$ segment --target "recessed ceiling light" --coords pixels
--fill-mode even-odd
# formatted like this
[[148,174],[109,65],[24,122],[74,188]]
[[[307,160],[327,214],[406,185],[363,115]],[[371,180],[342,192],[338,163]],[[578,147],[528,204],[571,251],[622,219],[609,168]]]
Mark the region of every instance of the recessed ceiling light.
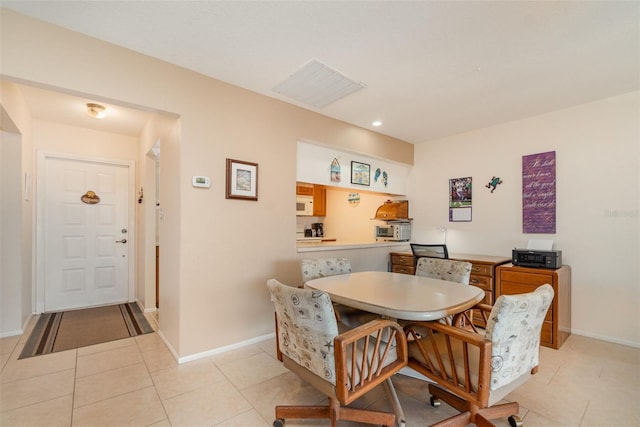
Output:
[[106,108],[103,106],[99,104],[92,103],[88,103],[87,105],[86,103],[87,109],[87,114],[92,117],[99,119],[106,117]]
[[381,126],[382,124],[382,122],[377,120],[373,122],[372,121],[372,125],[375,127]]

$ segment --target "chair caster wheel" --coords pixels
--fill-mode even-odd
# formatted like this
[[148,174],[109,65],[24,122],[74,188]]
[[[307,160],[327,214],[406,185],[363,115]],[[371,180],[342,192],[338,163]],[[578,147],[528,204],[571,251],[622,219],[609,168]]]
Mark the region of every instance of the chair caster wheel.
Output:
[[285,421],[285,420],[281,418],[282,419],[278,419],[273,422],[273,427],[284,427]]
[[519,416],[510,416],[509,415],[508,420],[510,427],[523,427],[524,423],[523,422],[520,418]]
[[430,398],[430,405],[433,407],[438,407],[441,405],[441,401],[437,398],[434,398],[432,395]]

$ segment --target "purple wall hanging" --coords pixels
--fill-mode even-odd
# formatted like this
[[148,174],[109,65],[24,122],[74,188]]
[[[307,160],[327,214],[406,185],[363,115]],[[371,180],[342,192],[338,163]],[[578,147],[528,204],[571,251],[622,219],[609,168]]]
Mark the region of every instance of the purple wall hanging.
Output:
[[522,184],[523,220],[523,233],[556,233],[556,151],[542,153],[523,156],[522,161]]

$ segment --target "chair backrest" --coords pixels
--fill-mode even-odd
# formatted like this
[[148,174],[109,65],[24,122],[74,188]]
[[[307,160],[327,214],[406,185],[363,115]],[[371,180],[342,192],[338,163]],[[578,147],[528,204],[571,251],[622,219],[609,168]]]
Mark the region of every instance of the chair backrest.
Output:
[[529,375],[532,369],[538,365],[541,329],[548,309],[554,297],[554,290],[550,285],[546,284],[539,287],[533,292],[525,294],[501,295],[495,303],[488,320],[484,337],[492,342],[491,371],[491,382],[490,389],[494,390],[515,381],[520,377]]
[[275,308],[277,321],[277,338],[280,351],[295,362],[335,385],[336,378],[335,359],[333,345],[334,339],[338,334],[338,327],[330,297],[324,292],[309,289],[287,286],[272,278],[267,283]]
[[470,277],[472,266],[469,262],[444,259],[421,257],[423,258],[419,258],[416,266],[415,275],[450,281],[465,284],[469,284]]
[[446,244],[424,244],[410,243],[411,249],[416,260],[422,257],[449,259],[449,256]]
[[351,273],[352,269],[350,260],[346,258],[327,258],[323,259],[307,259],[301,260],[301,271],[304,284],[309,280],[310,280],[322,277],[331,276],[341,274]]

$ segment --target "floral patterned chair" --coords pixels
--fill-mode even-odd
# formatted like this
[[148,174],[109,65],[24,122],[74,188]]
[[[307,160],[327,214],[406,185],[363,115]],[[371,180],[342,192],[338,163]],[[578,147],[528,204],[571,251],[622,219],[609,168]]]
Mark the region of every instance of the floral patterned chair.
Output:
[[[468,285],[470,280],[470,276],[472,268],[472,264],[468,262],[446,259],[422,257],[418,259],[415,271],[415,275],[455,282]],[[456,326],[461,326],[467,324],[471,324],[470,319],[473,319],[473,313],[470,309],[464,318],[460,316],[461,322]],[[450,324],[454,321],[453,316],[449,316],[441,321]]]
[[553,288],[546,283],[530,293],[500,296],[493,307],[481,303],[474,307],[488,313],[486,330],[481,334],[437,322],[417,322],[406,325],[405,329],[409,342],[409,366],[434,381],[428,385],[432,406],[438,406],[439,398],[458,410],[462,413],[431,426],[466,426],[470,423],[483,426],[493,426],[489,420],[508,416],[510,426],[518,426],[522,424],[518,417],[519,407],[517,402],[495,404],[527,380],[538,368],[541,327],[554,296]]
[[445,259],[422,257],[418,259],[415,272],[415,275],[450,281],[465,284],[469,284],[469,281],[472,268],[472,264],[468,262]]
[[323,259],[305,259],[301,261],[301,271],[304,284],[306,281],[322,277],[331,276],[341,274],[351,273],[352,271],[351,261],[346,258],[327,258]]
[[[351,260],[344,258],[325,258],[323,259],[307,259],[301,260],[301,270],[303,283],[313,279],[341,274],[347,274],[352,272]],[[338,326],[351,327],[356,327],[369,321],[379,317],[378,315],[343,305],[334,303],[334,311],[338,320],[342,324]]]
[[[378,319],[340,334],[330,298],[325,292],[285,285],[272,278],[267,284],[276,313],[276,328],[278,357],[286,367],[326,395],[329,400],[329,406],[276,406],[274,426],[283,426],[286,418],[329,418],[333,427],[339,419],[389,426],[395,425],[395,413],[345,407],[387,380],[407,364],[407,343],[402,329],[397,323],[387,320]],[[388,343],[381,340],[383,334],[391,337]]]

